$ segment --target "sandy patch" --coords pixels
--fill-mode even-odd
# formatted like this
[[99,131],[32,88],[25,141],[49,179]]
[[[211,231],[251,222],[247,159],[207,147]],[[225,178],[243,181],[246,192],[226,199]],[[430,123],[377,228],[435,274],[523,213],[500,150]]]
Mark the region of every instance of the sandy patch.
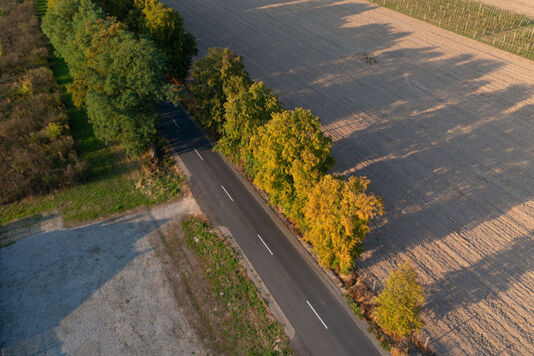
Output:
[[196,202],[190,197],[182,201],[135,212],[77,228],[52,230],[28,237],[0,250],[0,268],[2,272],[0,292],[0,347],[3,355],[41,354],[52,355],[66,354],[87,355],[175,355],[208,354],[209,350],[194,331],[190,320],[184,316],[187,306],[178,302],[166,275],[168,266],[162,264],[159,254],[162,250],[158,228],[187,214],[200,212]]
[[337,161],[335,172],[368,176],[372,181],[371,189],[385,199],[387,214],[370,235],[360,266],[372,278],[383,282],[390,269],[406,259],[418,269],[428,294],[425,336],[430,336],[430,345],[440,353],[458,355],[495,354],[507,355],[534,354],[534,235],[534,129],[534,62],[491,47],[362,0],[341,1],[325,0],[292,1],[270,0],[166,0],[183,14],[187,29],[198,37],[201,55],[211,46],[229,46],[244,57],[245,65],[255,80],[263,80],[278,93],[287,107],[302,106],[310,109],[321,118],[325,131],[334,138],[333,153]]
[[477,0],[477,1],[509,10],[516,11],[514,12],[525,14],[534,17],[534,1],[530,0]]

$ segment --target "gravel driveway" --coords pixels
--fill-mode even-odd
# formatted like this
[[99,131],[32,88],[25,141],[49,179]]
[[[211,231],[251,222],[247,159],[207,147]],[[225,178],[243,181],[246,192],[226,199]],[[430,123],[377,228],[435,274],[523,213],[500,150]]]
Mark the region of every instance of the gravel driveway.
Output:
[[52,355],[66,354],[87,355],[179,355],[204,354],[209,353],[191,327],[182,305],[176,299],[158,254],[161,242],[157,228],[184,215],[200,212],[196,202],[191,198],[186,198],[181,201],[162,206],[137,211],[111,219],[72,229],[60,229],[41,233],[28,237],[0,250],[0,269],[2,273],[0,288],[0,345],[2,354],[23,355],[27,354]]

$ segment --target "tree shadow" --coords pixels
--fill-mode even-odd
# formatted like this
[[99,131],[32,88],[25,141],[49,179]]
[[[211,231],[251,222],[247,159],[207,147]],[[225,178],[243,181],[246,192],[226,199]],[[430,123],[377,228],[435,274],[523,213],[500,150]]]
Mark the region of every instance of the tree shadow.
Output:
[[429,287],[430,297],[425,307],[436,318],[440,318],[457,308],[478,303],[489,298],[498,298],[499,294],[509,289],[511,285],[518,283],[518,278],[525,274],[534,271],[534,261],[528,251],[534,249],[534,231],[528,235],[516,238],[510,246],[491,255],[485,256],[478,261],[470,265],[448,273],[441,279],[436,281]]
[[[138,241],[165,223],[166,219],[145,221],[140,215],[121,217],[78,228],[41,233],[27,238],[0,250],[0,268],[2,272],[0,287],[0,346],[2,353],[13,354],[63,354],[64,340],[69,339],[69,335],[59,338],[57,331],[63,321],[117,274],[127,265],[138,257],[152,250],[146,243],[139,245]],[[77,344],[79,348],[84,340],[70,340],[70,348]]]
[[[244,64],[254,80],[262,80],[277,93],[288,109],[297,106],[308,108],[320,118],[325,132],[333,138],[334,173],[370,177],[370,190],[385,199],[386,214],[376,225],[366,241],[367,252],[358,265],[364,269],[389,269],[401,255],[410,255],[415,248],[425,247],[433,256],[413,255],[420,269],[431,282],[430,305],[438,305],[446,287],[439,273],[425,266],[424,258],[442,258],[444,270],[456,270],[466,263],[465,256],[483,256],[471,265],[475,269],[491,269],[485,274],[479,274],[480,282],[495,286],[492,294],[466,287],[458,275],[469,275],[469,266],[457,275],[450,271],[447,276],[459,284],[449,306],[431,309],[440,314],[455,308],[455,300],[462,305],[493,297],[510,288],[492,268],[504,263],[509,267],[508,278],[518,280],[532,268],[506,248],[498,250],[513,238],[514,247],[533,255],[532,235],[519,238],[515,236],[532,226],[534,190],[534,132],[531,127],[534,114],[534,85],[521,78],[522,62],[506,61],[499,55],[490,55],[494,50],[471,52],[464,37],[458,36],[458,50],[452,47],[453,39],[438,35],[441,30],[425,24],[416,32],[402,31],[398,28],[413,28],[411,21],[390,23],[386,10],[381,16],[371,13],[375,5],[348,1],[320,0],[289,1],[269,0],[246,2],[239,0],[193,2],[170,0],[166,1],[184,16],[186,28],[198,37],[201,56],[211,46],[229,46],[244,57]],[[445,240],[450,251],[442,254],[434,244]],[[481,241],[489,245],[485,252],[476,250]],[[515,219],[509,216],[511,211],[517,212]],[[474,42],[474,49],[485,46]]]

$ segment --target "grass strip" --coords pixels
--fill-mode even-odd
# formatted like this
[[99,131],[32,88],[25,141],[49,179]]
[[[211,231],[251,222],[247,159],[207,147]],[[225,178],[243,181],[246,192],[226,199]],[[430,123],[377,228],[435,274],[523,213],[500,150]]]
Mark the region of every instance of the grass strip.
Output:
[[224,309],[213,312],[218,314],[217,319],[221,321],[222,326],[219,330],[224,333],[224,339],[228,341],[224,351],[240,355],[259,354],[263,355],[290,354],[287,337],[279,323],[271,316],[266,304],[260,295],[254,284],[248,277],[240,262],[237,254],[225,239],[214,233],[209,224],[199,219],[191,218],[183,222],[184,237],[188,246],[194,253],[198,259],[207,279],[215,295]]

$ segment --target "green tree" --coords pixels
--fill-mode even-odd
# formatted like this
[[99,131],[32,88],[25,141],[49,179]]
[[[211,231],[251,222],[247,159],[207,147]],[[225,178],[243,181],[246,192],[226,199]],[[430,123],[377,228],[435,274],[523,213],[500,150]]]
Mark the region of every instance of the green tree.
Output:
[[266,88],[262,82],[238,86],[238,84],[230,86],[226,89],[227,100],[224,105],[225,113],[221,136],[215,148],[231,159],[235,164],[242,164],[248,174],[253,177],[253,159],[252,150],[250,146],[250,140],[255,135],[259,128],[270,120],[273,113],[278,113],[283,110],[279,102],[277,97],[273,95],[270,89]]
[[204,127],[220,135],[223,126],[225,110],[224,105],[227,100],[227,92],[233,88],[245,85],[250,85],[250,81],[246,72],[245,72],[241,57],[236,55],[230,49],[210,48],[207,55],[194,63],[192,72],[193,80],[191,84],[191,92],[195,101],[195,110],[198,118]]
[[142,153],[155,136],[158,113],[157,105],[164,97],[164,89],[167,85],[163,77],[165,66],[165,57],[150,40],[138,39],[118,23],[109,22],[107,28],[101,30],[93,40],[91,46],[87,51],[88,66],[92,74],[89,78],[89,88],[86,96],[86,100],[89,118],[94,127],[96,136],[110,142],[118,139],[129,154],[136,155]]
[[198,53],[194,37],[186,31],[183,26],[183,20],[177,12],[162,3],[158,0],[136,0],[135,4],[144,3],[143,7],[138,6],[142,14],[140,27],[140,31],[149,35],[159,48],[166,54],[168,63],[168,75],[178,80],[182,80],[186,77],[191,65],[192,57]]
[[68,88],[76,105],[86,104],[89,119],[93,126],[97,137],[106,141],[119,141],[130,155],[139,155],[154,138],[156,132],[157,114],[157,104],[167,93],[171,93],[171,87],[166,81],[163,75],[166,63],[164,54],[150,40],[137,37],[123,25],[113,20],[105,19],[100,8],[88,0],[56,0],[55,4],[47,13],[43,20],[43,29],[59,53],[65,60],[74,79]]
[[182,82],[185,78],[191,65],[192,57],[197,54],[196,42],[193,36],[185,31],[183,20],[178,12],[165,5],[158,0],[101,0],[100,2],[104,10],[117,18],[122,22],[126,24],[131,31],[149,36],[155,42],[157,47],[167,55],[167,75]]
[[384,289],[377,298],[376,320],[381,327],[395,337],[402,337],[410,335],[420,329],[423,323],[420,317],[424,302],[424,295],[423,290],[417,279],[417,273],[410,265],[405,263],[399,269],[392,271],[386,281]]
[[321,130],[319,119],[308,110],[298,108],[293,111],[285,111],[273,114],[272,119],[259,129],[257,135],[253,136],[250,143],[256,167],[255,183],[269,195],[271,202],[280,207],[291,218],[302,224],[302,211],[309,189],[336,163],[330,153],[331,147],[331,139],[325,136]]
[[380,200],[374,196],[366,193],[369,182],[365,177],[351,177],[347,180],[330,175],[326,175],[309,191],[307,201],[303,210],[306,223],[306,232],[303,239],[311,243],[321,265],[335,270],[342,273],[349,273],[352,269],[355,261],[363,251],[363,241],[368,230],[368,222],[377,215],[382,213],[383,208]]

